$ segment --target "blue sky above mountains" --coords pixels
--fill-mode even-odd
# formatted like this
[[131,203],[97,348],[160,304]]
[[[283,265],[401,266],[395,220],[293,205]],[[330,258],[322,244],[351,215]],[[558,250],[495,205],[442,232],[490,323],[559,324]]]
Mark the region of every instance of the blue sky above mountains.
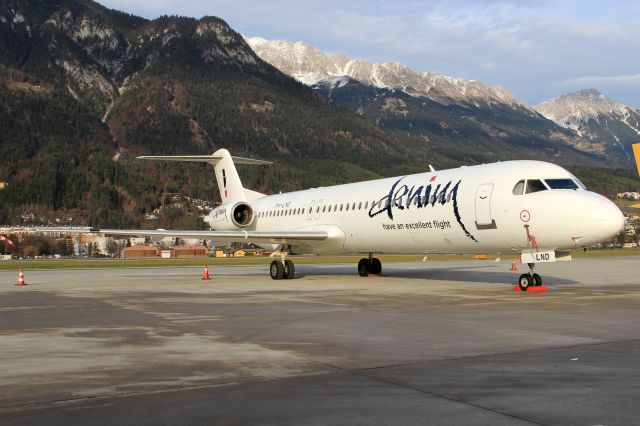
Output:
[[640,3],[636,0],[605,1],[585,0],[515,0],[401,1],[287,0],[258,1],[176,0],[97,0],[105,6],[149,18],[165,15],[180,15],[196,17],[211,15],[224,19],[235,29],[247,36],[260,36],[270,39],[304,40],[327,53],[344,53],[350,57],[374,62],[397,61],[415,70],[432,71],[505,87],[522,100],[532,105],[567,92],[593,87],[618,100],[640,109]]

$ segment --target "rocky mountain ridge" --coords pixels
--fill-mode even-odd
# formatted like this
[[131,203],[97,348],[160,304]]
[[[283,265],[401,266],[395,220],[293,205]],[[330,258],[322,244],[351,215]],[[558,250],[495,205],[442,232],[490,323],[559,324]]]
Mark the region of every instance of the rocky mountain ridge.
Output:
[[575,162],[575,150],[590,156],[605,158],[609,162],[624,164],[628,160],[618,150],[608,151],[605,145],[578,136],[572,131],[549,120],[502,88],[489,86],[480,82],[445,76],[437,73],[415,71],[395,62],[376,64],[350,59],[341,54],[329,56],[305,42],[270,41],[260,37],[245,38],[260,57],[282,71],[312,87],[317,93],[362,115],[380,127],[421,137],[436,150],[461,161],[481,161],[480,157],[496,160],[510,158],[539,158],[541,154],[556,161]]
[[[474,135],[494,140],[494,147],[487,141],[486,152],[500,151],[503,156],[528,156],[530,148],[554,153],[555,161],[559,161],[558,145],[565,145],[589,155],[605,158],[607,162],[626,167],[630,165],[629,143],[630,131],[636,131],[637,112],[626,106],[601,99],[602,95],[593,96],[576,105],[575,111],[584,106],[582,115],[573,115],[566,111],[557,119],[544,105],[537,109],[522,102],[504,88],[490,86],[476,81],[446,76],[433,72],[414,71],[396,62],[377,64],[351,59],[342,54],[328,56],[308,43],[282,40],[267,40],[261,37],[245,38],[260,57],[285,73],[312,87],[325,98],[348,107],[384,128],[404,131],[428,139],[434,139],[434,132],[439,133],[457,145],[466,144],[459,139],[462,134],[470,138]],[[590,109],[597,108],[604,122],[598,125],[593,124],[599,120],[594,115],[592,124],[587,125]],[[599,98],[599,105],[587,106]],[[390,120],[389,113],[396,115]],[[609,115],[603,112],[608,107]],[[607,126],[613,120],[616,124]]]
[[453,103],[481,105],[504,104],[526,109],[531,109],[504,88],[497,86],[493,87],[477,81],[447,76],[434,72],[415,71],[395,61],[391,61],[380,64],[349,58],[343,54],[328,56],[310,44],[300,41],[275,40],[271,41],[261,37],[246,38],[247,42],[260,57],[285,73],[310,86],[319,83],[323,80],[338,77],[349,77],[364,83],[380,88],[399,90],[414,96],[423,96],[446,105]]
[[640,142],[640,112],[628,105],[605,96],[596,89],[586,89],[580,91],[566,94],[543,102],[535,106],[536,110],[549,119],[564,127],[573,131],[583,138],[608,146],[610,150],[615,150],[626,156],[630,165],[632,161],[631,144]]

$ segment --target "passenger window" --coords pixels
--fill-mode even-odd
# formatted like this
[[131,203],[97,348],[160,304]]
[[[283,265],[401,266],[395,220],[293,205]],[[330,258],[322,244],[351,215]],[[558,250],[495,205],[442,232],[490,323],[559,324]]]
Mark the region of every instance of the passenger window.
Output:
[[523,194],[525,183],[525,179],[518,181],[514,187],[512,193],[515,195],[521,195]]
[[359,202],[358,206],[358,210],[361,210],[362,206],[362,202]]
[[527,194],[542,191],[547,190],[546,186],[543,184],[541,180],[537,179],[533,179],[531,180],[527,180],[525,193]]

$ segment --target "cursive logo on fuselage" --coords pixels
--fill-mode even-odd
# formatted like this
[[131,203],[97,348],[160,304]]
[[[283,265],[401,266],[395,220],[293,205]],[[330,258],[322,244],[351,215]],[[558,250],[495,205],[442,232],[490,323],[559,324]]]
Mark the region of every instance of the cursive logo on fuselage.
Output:
[[387,217],[392,220],[394,219],[394,212],[397,210],[407,210],[413,208],[420,209],[441,206],[448,204],[452,204],[453,208],[453,212],[457,222],[467,237],[477,242],[476,238],[466,229],[459,212],[457,196],[461,180],[459,180],[453,185],[453,181],[449,181],[444,184],[439,184],[429,183],[425,185],[416,185],[410,186],[402,183],[404,176],[393,183],[385,195],[371,206],[367,215],[372,218],[380,214],[386,213]]

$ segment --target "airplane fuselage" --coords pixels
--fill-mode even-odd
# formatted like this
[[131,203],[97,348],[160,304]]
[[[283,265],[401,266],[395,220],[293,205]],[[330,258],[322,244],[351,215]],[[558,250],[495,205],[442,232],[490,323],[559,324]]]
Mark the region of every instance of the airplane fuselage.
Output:
[[[620,230],[623,220],[621,212],[611,201],[586,189],[572,174],[557,165],[536,161],[508,161],[504,162],[431,172],[266,196],[248,202],[253,211],[252,221],[244,229],[248,231],[279,230],[324,230],[333,234],[326,241],[302,242],[294,246],[295,252],[316,253],[518,253],[531,249],[564,251],[597,243],[613,236]],[[238,229],[227,220],[233,205],[221,205],[205,219],[216,230]],[[529,180],[534,191],[527,192]],[[522,190],[518,193],[518,182],[522,182]]]

